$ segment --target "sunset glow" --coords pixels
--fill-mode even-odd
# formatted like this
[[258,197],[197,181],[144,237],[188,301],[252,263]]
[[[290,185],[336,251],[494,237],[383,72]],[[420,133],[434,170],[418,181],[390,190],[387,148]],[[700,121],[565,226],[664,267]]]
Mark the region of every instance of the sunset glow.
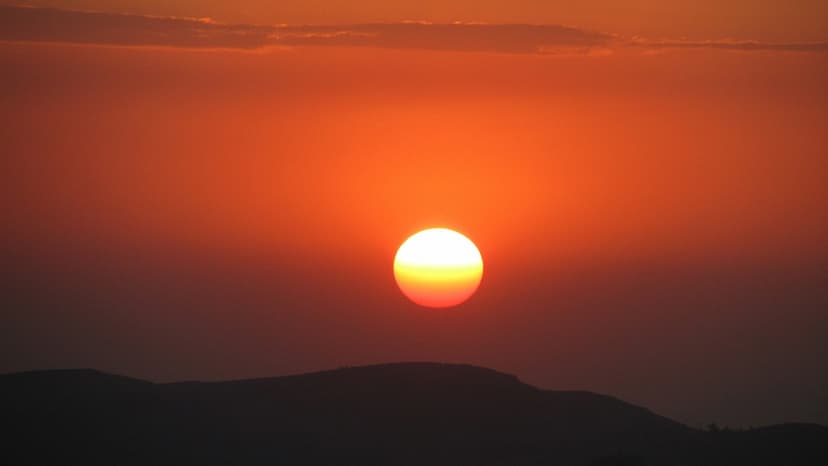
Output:
[[454,306],[465,302],[477,289],[481,280],[483,268],[481,255],[474,243],[460,233],[444,228],[432,228],[413,235],[400,246],[394,261],[394,276],[401,290],[412,301],[423,306],[438,308]]
[[[828,424],[828,58],[828,0],[584,0],[579,2],[478,0],[0,0],[0,296],[0,373],[85,367],[162,383],[186,380],[235,380],[404,361],[469,364],[496,369],[539,388],[594,391],[632,402],[689,426],[770,426],[784,421]],[[490,456],[475,446],[455,464],[596,464],[592,460]],[[78,464],[171,462],[150,453],[146,458],[81,459],[61,451],[52,455]],[[526,453],[522,437],[545,440],[550,429],[518,435],[514,422],[501,423],[518,440],[508,451]],[[311,453],[329,464],[395,464],[402,460],[342,458]],[[39,431],[56,419],[31,422],[34,449],[55,452]],[[110,453],[107,440],[82,430],[93,451]],[[463,431],[443,437],[424,429],[445,444],[481,437]],[[646,464],[722,464],[703,456],[682,462],[654,459]],[[384,440],[329,419],[370,444]],[[309,465],[311,461],[266,457],[260,463]],[[216,461],[244,465],[242,459],[194,450]],[[393,450],[411,464],[439,465]],[[328,425],[326,420],[308,415],[309,425]],[[261,416],[268,426],[290,425]],[[191,446],[173,431],[169,440]],[[133,435],[111,430],[128,443]]]

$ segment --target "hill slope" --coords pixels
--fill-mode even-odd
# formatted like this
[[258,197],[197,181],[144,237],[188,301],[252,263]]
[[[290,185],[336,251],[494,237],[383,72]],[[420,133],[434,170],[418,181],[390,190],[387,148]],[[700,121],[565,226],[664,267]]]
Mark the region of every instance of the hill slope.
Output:
[[9,433],[0,464],[283,464],[367,465],[372,464],[482,465],[557,464],[809,464],[817,457],[828,458],[824,445],[828,445],[828,428],[806,425],[788,425],[737,433],[709,433],[698,431],[616,399],[587,392],[546,391],[521,383],[516,377],[473,366],[426,363],[403,363],[340,369],[303,375],[222,382],[190,382],[158,384],[87,370],[45,371],[0,375],[0,428]]

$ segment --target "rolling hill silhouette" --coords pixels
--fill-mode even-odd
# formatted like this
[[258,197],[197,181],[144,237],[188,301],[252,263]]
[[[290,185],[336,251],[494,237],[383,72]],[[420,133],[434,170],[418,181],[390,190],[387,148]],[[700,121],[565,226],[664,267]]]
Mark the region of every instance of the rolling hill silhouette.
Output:
[[5,433],[0,464],[65,465],[227,464],[246,465],[459,465],[738,464],[763,465],[828,464],[828,428],[819,425],[787,424],[746,431],[699,431],[619,400],[590,392],[542,390],[520,382],[516,377],[480,367],[431,363],[402,363],[339,369],[302,375],[222,382],[189,382],[158,384],[86,369],[29,372],[0,375],[0,426]]

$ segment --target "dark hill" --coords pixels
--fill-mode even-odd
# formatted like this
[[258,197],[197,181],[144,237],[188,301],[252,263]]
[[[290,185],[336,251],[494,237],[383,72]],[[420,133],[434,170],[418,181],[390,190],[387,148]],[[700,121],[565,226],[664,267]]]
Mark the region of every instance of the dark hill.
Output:
[[141,464],[181,464],[387,465],[655,464],[815,464],[827,459],[828,428],[810,425],[784,425],[742,432],[700,432],[617,399],[587,392],[546,391],[521,383],[516,377],[474,366],[427,363],[403,363],[349,368],[302,375],[223,382],[190,382],[158,384],[87,370],[27,372],[0,376],[0,427],[6,432],[0,464]]

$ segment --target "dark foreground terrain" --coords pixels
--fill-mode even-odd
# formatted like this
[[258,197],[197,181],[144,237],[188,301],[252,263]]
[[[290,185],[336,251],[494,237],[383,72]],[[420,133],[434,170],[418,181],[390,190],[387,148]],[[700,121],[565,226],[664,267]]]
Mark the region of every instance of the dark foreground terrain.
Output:
[[541,390],[520,382],[516,377],[473,366],[422,363],[396,364],[349,368],[304,375],[212,383],[191,382],[159,384],[88,370],[42,371],[0,375],[0,426],[3,436],[0,464],[65,465],[178,465],[182,464],[287,465],[605,465],[783,465],[828,464],[828,428],[816,425],[788,424],[737,432],[708,432],[696,430],[616,399],[591,393]]

